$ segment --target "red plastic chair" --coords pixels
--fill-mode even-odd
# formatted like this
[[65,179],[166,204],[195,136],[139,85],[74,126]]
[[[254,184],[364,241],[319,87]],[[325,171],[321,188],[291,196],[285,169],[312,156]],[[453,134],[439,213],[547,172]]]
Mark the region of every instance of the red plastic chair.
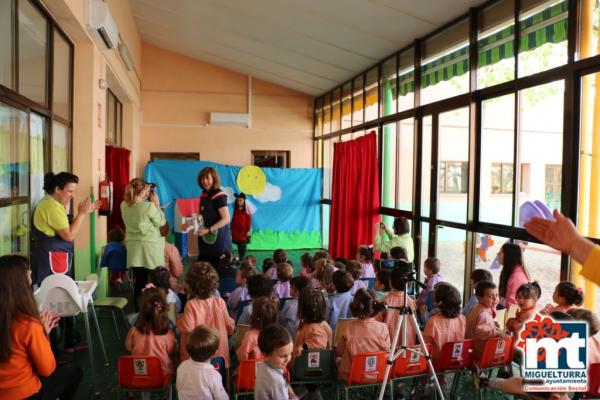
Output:
[[388,355],[388,352],[372,352],[368,353],[362,353],[352,357],[350,372],[343,384],[345,399],[348,400],[349,390],[355,389],[361,387],[378,386],[383,382]]
[[[396,359],[394,363],[392,378],[411,377],[427,373],[428,367],[427,361],[424,355],[407,350]],[[419,344],[415,345],[407,346],[407,348],[422,351],[422,346]],[[427,342],[427,351],[431,353],[431,344]]]
[[437,374],[446,374],[444,373],[455,371],[453,382],[452,382],[450,398],[456,398],[457,393],[454,392],[458,389],[458,383],[462,374],[472,366],[473,360],[473,350],[474,342],[470,339],[464,339],[466,340],[454,341],[445,343],[442,347],[439,355],[434,365]]
[[257,360],[253,359],[241,361],[238,368],[235,386],[235,391],[234,398],[236,399],[240,396],[244,396],[253,395],[256,381],[256,376]]
[[[510,367],[512,362],[514,337],[510,336],[507,340],[502,339],[498,337],[493,338],[486,341],[482,355],[480,359],[474,359],[473,364],[481,371],[486,370],[490,371],[495,368],[501,367],[506,365]],[[478,390],[475,390],[476,398],[481,400],[482,396],[482,389]]]
[[160,359],[155,356],[130,355],[132,356],[121,356],[118,361],[118,385],[117,396],[119,397],[121,391],[136,392],[167,392],[168,399],[171,399],[172,392],[171,388],[172,380],[172,375],[164,375]]
[[579,398],[584,399],[592,399],[592,398],[596,399],[600,398],[600,363],[596,363],[590,365],[588,369],[588,380],[589,378],[588,387],[588,392],[582,393]]

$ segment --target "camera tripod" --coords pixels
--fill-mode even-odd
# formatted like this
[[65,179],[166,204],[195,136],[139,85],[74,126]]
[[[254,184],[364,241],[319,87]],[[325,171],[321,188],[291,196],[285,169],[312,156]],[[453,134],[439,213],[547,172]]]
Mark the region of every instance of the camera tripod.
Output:
[[[403,305],[399,307],[386,306],[386,310],[400,311],[397,319],[389,355],[387,362],[383,381],[381,385],[378,400],[383,400],[391,370],[394,364],[395,360],[407,351],[424,356],[427,361],[430,374],[433,378],[438,395],[441,400],[445,399],[436,373],[433,366],[431,358],[412,308],[407,306],[407,293],[406,289],[407,283],[411,282],[425,289],[426,286],[412,277],[408,276],[402,279],[402,287],[404,291]],[[418,338],[418,342],[422,349],[408,348],[406,343],[407,327],[409,323],[413,326]],[[402,334],[400,346],[397,347],[400,336]],[[395,390],[392,386],[391,390]]]

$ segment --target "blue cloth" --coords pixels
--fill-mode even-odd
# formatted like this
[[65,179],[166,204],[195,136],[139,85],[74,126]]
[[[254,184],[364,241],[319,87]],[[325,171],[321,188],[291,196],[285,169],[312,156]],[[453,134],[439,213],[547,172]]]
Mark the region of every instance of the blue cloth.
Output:
[[469,300],[465,305],[463,308],[462,313],[465,315],[467,315],[470,310],[478,303],[478,299],[476,295],[474,294],[473,293],[471,297]]
[[298,307],[298,301],[297,297],[292,299],[286,300],[285,304],[280,314],[280,324],[288,330],[294,341],[297,335],[299,326],[299,320],[297,315]]
[[350,311],[349,306],[353,299],[353,297],[350,291],[343,293],[336,293],[330,297],[329,302],[328,322],[333,331],[335,331],[335,327],[338,319],[341,318],[351,318],[352,316]]
[[102,255],[100,267],[106,267],[112,272],[123,272],[126,270],[127,260],[127,251],[125,246],[120,242],[109,242],[106,246]]

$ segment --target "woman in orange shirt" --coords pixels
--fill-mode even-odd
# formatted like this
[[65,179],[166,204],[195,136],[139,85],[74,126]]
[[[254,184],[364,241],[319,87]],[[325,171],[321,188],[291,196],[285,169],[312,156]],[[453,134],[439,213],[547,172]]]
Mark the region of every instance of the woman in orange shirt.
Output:
[[57,325],[58,317],[47,310],[39,314],[31,288],[31,270],[27,259],[17,255],[0,256],[0,292],[3,296],[3,300],[0,304],[0,400],[27,399],[72,399],[82,376],[81,368],[72,364],[57,367],[47,334]]

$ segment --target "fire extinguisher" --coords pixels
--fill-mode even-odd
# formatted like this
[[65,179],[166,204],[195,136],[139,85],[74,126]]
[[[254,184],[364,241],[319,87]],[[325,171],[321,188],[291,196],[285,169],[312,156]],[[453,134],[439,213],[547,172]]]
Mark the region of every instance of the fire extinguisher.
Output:
[[101,205],[99,209],[99,214],[104,216],[108,216],[112,214],[113,206],[113,183],[107,176],[105,179],[99,182],[99,200],[101,201]]

